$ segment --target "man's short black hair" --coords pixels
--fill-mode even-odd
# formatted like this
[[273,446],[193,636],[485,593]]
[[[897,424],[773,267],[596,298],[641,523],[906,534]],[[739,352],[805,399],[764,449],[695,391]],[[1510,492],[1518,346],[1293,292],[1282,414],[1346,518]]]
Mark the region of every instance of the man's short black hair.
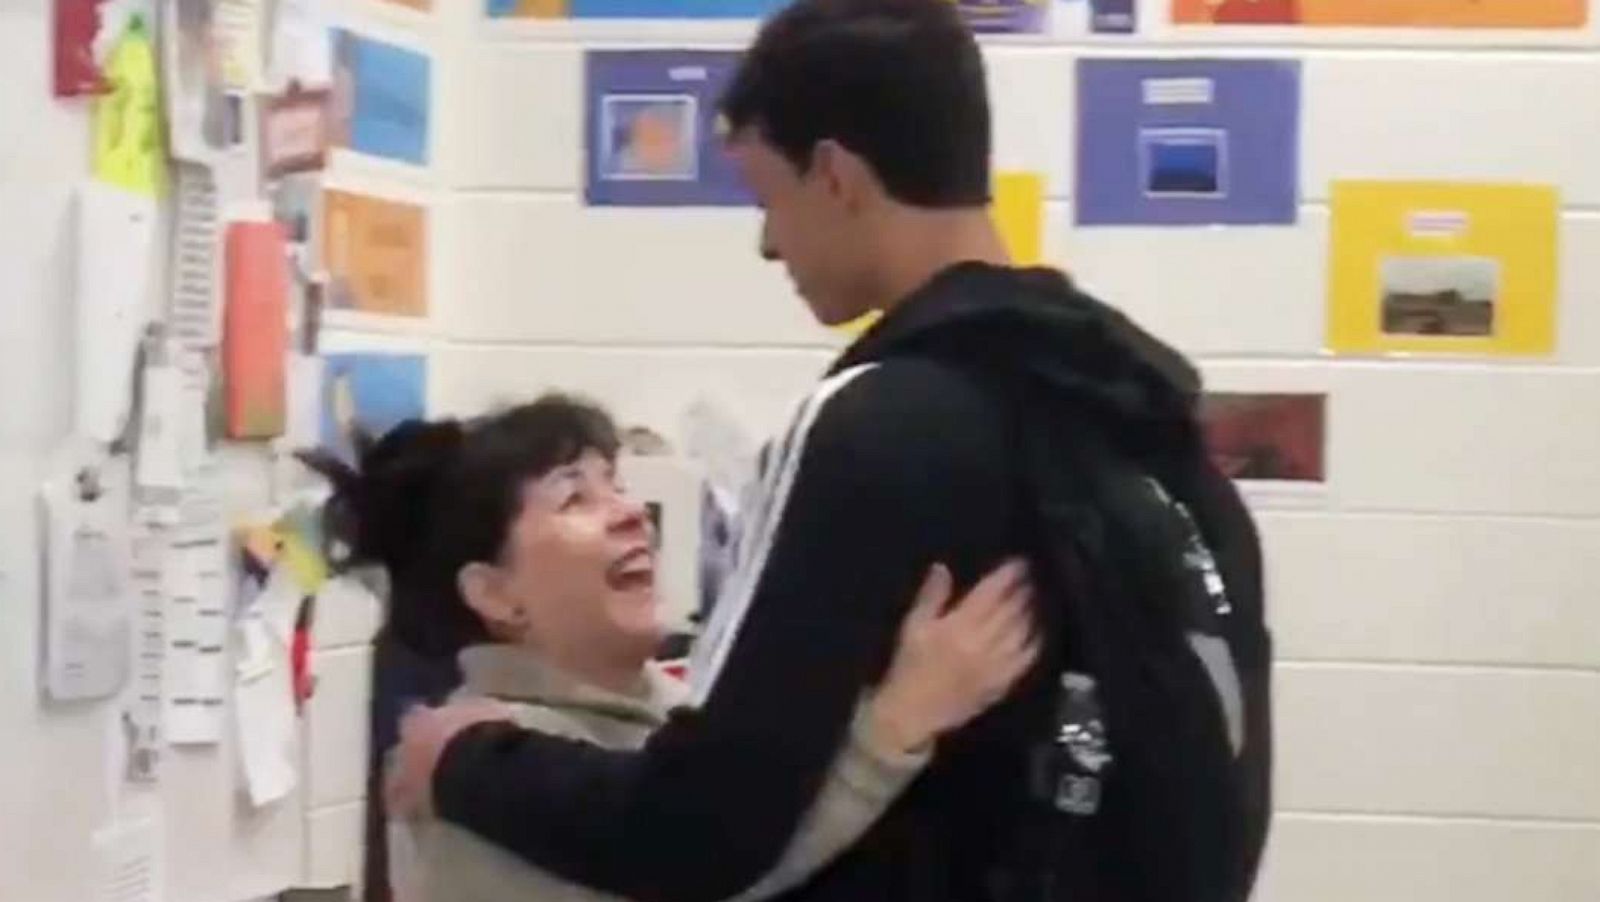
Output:
[[742,62],[720,104],[730,130],[752,129],[800,170],[808,168],[815,144],[830,138],[863,158],[874,170],[890,195],[902,203],[929,208],[976,207],[988,203],[991,126],[983,63],[976,41],[951,0],[797,0],[768,21]]

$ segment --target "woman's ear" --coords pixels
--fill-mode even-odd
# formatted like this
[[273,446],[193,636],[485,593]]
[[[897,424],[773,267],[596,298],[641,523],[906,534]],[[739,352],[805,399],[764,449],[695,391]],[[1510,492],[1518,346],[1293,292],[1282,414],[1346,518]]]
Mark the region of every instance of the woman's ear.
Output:
[[519,625],[522,618],[522,609],[501,590],[502,575],[494,565],[481,562],[472,562],[463,566],[457,573],[457,588],[464,601],[484,622],[497,631],[509,626]]

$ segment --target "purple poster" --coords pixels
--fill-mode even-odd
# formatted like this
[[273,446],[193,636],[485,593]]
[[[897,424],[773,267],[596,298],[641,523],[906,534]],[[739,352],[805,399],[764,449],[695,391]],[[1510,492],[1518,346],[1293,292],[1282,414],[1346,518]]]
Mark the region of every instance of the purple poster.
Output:
[[1131,34],[1136,31],[1137,19],[1135,0],[1090,0],[1090,20],[1091,32],[1099,34]]
[[738,206],[753,202],[722,148],[716,125],[718,100],[739,59],[733,51],[621,50],[588,52],[586,63],[586,201],[591,205],[630,206]]
[[1045,28],[1050,0],[956,0],[963,17],[975,33],[1041,33]]
[[1134,225],[1285,224],[1297,221],[1300,69],[1298,62],[1258,60],[1131,60],[1091,59],[1078,62],[1078,161],[1076,193],[1077,222],[1081,225]]

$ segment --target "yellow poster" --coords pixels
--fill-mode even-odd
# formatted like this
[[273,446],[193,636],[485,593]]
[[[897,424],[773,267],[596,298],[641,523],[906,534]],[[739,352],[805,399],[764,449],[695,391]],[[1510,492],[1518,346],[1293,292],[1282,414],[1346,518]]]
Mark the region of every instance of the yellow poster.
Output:
[[[1039,174],[1031,172],[1003,172],[996,174],[992,214],[1013,263],[1020,266],[1032,266],[1043,263],[1044,178]],[[861,335],[880,317],[876,311],[837,327],[840,332],[852,337]]]
[[1559,196],[1554,188],[1544,186],[1418,182],[1341,182],[1333,184],[1327,346],[1336,353],[1369,354],[1404,352],[1461,355],[1540,356],[1555,350]]
[[324,258],[330,281],[330,304],[337,309],[350,309],[373,314],[418,317],[427,315],[428,244],[426,211],[421,206],[331,189],[324,194]]
[[1173,22],[1181,24],[1435,27],[1439,28],[1581,28],[1588,20],[1588,0],[1172,0]]
[[1029,172],[998,173],[996,177],[993,214],[1013,263],[1020,266],[1031,266],[1043,263],[1044,178],[1039,173]]

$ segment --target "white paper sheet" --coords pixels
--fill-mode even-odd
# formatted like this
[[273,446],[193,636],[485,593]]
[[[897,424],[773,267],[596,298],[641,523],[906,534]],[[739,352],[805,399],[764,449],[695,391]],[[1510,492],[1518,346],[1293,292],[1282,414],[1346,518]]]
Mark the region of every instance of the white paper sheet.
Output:
[[120,436],[129,416],[137,350],[145,327],[147,293],[151,283],[157,211],[155,199],[96,182],[84,182],[78,193],[78,237],[76,277],[76,422],[79,435],[107,445]]
[[263,82],[264,18],[262,0],[216,0],[214,33],[220,58],[220,66],[223,82],[231,90],[245,92],[259,89]]
[[164,732],[172,744],[210,744],[220,741],[224,727],[225,695],[229,681],[226,652],[228,603],[232,590],[228,575],[226,534],[220,497],[216,493],[213,479],[202,479],[191,482],[185,490],[183,521],[174,536],[167,563],[165,698]]
[[135,481],[140,505],[161,523],[176,524],[184,480],[184,463],[181,444],[186,415],[182,371],[168,358],[163,341],[147,341],[146,364],[142,377],[142,397],[136,453]]
[[289,358],[288,375],[287,402],[288,417],[283,441],[286,448],[299,449],[314,447],[320,443],[322,400],[323,359],[319,356],[295,354]]
[[165,902],[161,822],[152,817],[137,822],[110,825],[97,831],[92,838],[96,872],[95,902]]
[[293,790],[297,781],[298,738],[288,647],[273,636],[260,611],[253,609],[235,625],[235,646],[237,653],[234,690],[234,712],[237,741],[247,797],[255,807],[264,807],[284,798]]
[[119,692],[128,680],[132,640],[133,606],[129,575],[126,493],[113,467],[96,472],[96,494],[86,494],[75,472],[54,477],[40,493],[45,532],[45,689],[51,698],[61,701],[107,698]]
[[331,81],[332,45],[329,39],[329,24],[322,0],[277,0],[271,34],[268,78],[274,87],[284,87],[294,81],[308,87],[325,85]]
[[210,168],[195,164],[181,164],[176,167],[175,218],[171,256],[171,296],[168,325],[175,339],[183,346],[190,349],[210,347],[218,343],[220,335],[220,310],[217,261],[221,253],[219,200],[215,176]]
[[166,653],[165,606],[165,564],[169,537],[167,529],[147,515],[135,514],[132,544],[132,582],[138,605],[137,633],[134,650],[134,690],[124,709],[127,758],[124,770],[128,780],[141,783],[155,783],[159,778],[163,737],[161,726],[164,697],[164,665]]

